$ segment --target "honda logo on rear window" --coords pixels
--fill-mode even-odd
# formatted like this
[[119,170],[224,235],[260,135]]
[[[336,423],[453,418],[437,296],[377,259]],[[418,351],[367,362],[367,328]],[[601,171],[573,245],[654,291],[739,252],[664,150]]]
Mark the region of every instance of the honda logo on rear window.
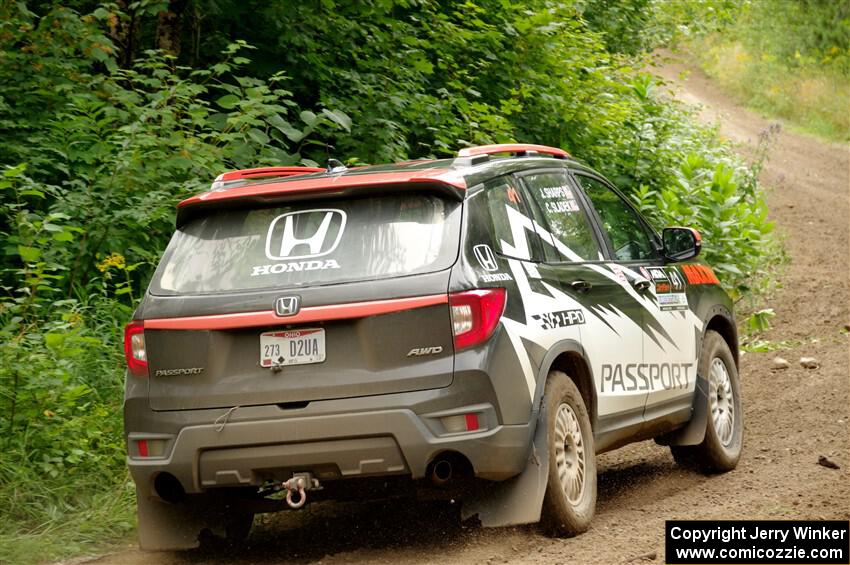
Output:
[[297,296],[288,296],[277,298],[275,302],[275,311],[277,315],[283,317],[296,315],[300,310],[300,298]]
[[265,253],[268,258],[275,261],[284,260],[307,259],[326,255],[334,251],[340,242],[346,223],[346,212],[336,209],[315,209],[288,213],[278,216],[270,224],[266,240]]

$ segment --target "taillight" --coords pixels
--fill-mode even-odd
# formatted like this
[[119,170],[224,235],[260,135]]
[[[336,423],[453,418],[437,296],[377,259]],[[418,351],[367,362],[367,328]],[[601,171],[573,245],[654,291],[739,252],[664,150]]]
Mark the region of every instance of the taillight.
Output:
[[479,431],[482,427],[479,421],[479,417],[478,413],[472,412],[473,413],[459,414],[445,416],[440,418],[444,428],[447,433],[457,433]]
[[145,343],[144,328],[144,323],[141,321],[133,321],[125,327],[124,344],[125,357],[128,369],[133,374],[137,376],[148,377],[148,367]]
[[494,288],[466,291],[449,295],[455,351],[478,345],[491,337],[496,328],[505,308],[506,296],[505,288]]

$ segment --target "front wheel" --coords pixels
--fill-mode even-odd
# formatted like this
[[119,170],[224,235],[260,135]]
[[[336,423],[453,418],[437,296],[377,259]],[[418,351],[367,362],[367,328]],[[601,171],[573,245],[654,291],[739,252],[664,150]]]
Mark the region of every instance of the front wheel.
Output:
[[595,510],[597,491],[596,462],[593,435],[587,410],[580,393],[573,381],[560,371],[553,371],[548,375],[543,398],[546,418],[549,466],[546,492],[543,503],[541,522],[549,533],[559,536],[572,536],[588,530]]
[[743,442],[743,418],[738,371],[731,351],[725,340],[716,332],[708,330],[705,335],[699,362],[699,375],[704,375],[708,382],[708,413],[704,438],[701,444],[693,446],[671,446],[671,451],[675,460],[679,463],[688,466],[695,466],[703,472],[712,473],[730,471],[736,467],[742,450]]

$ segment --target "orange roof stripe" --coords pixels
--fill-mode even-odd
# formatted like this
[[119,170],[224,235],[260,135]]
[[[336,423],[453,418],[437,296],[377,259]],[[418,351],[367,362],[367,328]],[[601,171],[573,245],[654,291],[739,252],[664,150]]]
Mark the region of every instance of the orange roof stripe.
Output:
[[478,146],[461,149],[458,153],[458,157],[468,157],[480,155],[487,155],[503,153],[522,153],[532,151],[542,154],[551,155],[556,157],[565,158],[570,157],[569,153],[562,149],[548,146],[533,144],[513,143],[511,144],[499,144]]

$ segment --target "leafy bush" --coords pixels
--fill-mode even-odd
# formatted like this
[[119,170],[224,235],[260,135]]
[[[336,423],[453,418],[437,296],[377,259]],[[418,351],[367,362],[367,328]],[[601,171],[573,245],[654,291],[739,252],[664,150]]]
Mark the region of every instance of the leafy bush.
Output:
[[[109,14],[81,17],[62,7],[39,19],[20,6],[4,5],[0,36],[4,64],[0,66],[0,126],[4,140],[0,161],[0,232],[3,236],[0,308],[0,448],[4,452],[0,472],[0,546],[0,561],[58,555],[67,550],[65,539],[51,545],[46,534],[61,530],[85,543],[126,531],[132,526],[122,430],[121,405],[123,372],[122,331],[172,230],[174,202],[204,188],[221,169],[267,164],[314,164],[307,156],[325,130],[351,127],[346,115],[326,109],[300,110],[283,85],[286,76],[278,73],[265,80],[237,75],[246,44],[232,43],[214,68],[195,70],[177,67],[169,57],[151,50],[127,69],[117,67],[112,44],[99,27]],[[106,499],[111,512],[97,511]]]
[[[764,268],[778,252],[770,237],[774,225],[767,217],[768,211],[758,184],[757,176],[775,130],[763,132],[759,148],[755,151],[753,164],[747,167],[725,146],[718,143],[716,131],[703,128],[683,128],[679,125],[685,121],[682,108],[661,103],[656,99],[646,98],[645,113],[654,117],[640,135],[637,143],[636,168],[646,167],[649,173],[644,179],[658,179],[661,183],[643,180],[636,186],[632,184],[632,194],[642,211],[659,225],[679,224],[699,228],[704,240],[703,252],[704,260],[711,264],[734,298],[739,298],[766,275]],[[641,153],[640,140],[648,136],[654,146],[651,158]],[[629,149],[624,147],[623,154],[628,155]]]
[[[68,215],[39,211],[29,203],[47,198],[42,186],[25,176],[24,167],[6,168],[0,184],[4,196],[0,215],[7,242],[5,254],[18,254],[21,265],[4,271],[4,295],[0,300],[0,400],[4,409],[0,422],[0,447],[5,455],[0,462],[0,496],[5,501],[0,510],[0,560],[19,562],[41,556],[58,556],[67,550],[68,539],[96,541],[100,534],[127,531],[131,524],[121,428],[121,328],[132,307],[95,291],[97,282],[92,281],[86,299],[62,298],[61,282],[66,267],[58,261],[68,257],[78,231],[67,226]],[[75,535],[56,538],[43,535],[71,527]],[[100,514],[101,519],[88,525],[82,518]]]

